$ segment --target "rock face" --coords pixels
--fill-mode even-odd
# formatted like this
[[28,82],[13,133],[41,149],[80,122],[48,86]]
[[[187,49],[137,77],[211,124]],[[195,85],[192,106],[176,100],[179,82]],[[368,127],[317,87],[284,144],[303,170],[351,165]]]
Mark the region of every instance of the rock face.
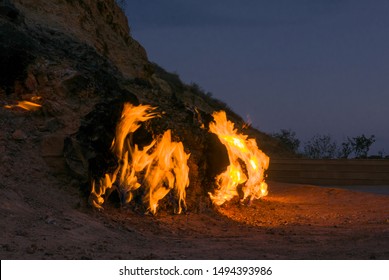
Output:
[[[9,141],[17,141],[15,149],[37,146],[41,149],[32,149],[29,153],[38,153],[49,167],[64,175],[66,170],[59,140],[66,139],[64,145],[65,158],[72,175],[77,177],[81,185],[86,183],[90,176],[99,176],[102,168],[110,165],[109,147],[112,141],[114,128],[118,120],[124,102],[149,104],[156,107],[162,117],[153,119],[146,133],[157,135],[168,129],[172,130],[174,140],[182,141],[187,153],[191,154],[188,164],[190,169],[189,205],[200,205],[199,200],[204,199],[213,186],[210,181],[214,176],[213,172],[225,168],[226,160],[218,162],[215,158],[226,159],[225,150],[213,148],[216,140],[210,136],[206,129],[213,111],[226,110],[229,118],[242,128],[243,120],[220,101],[210,97],[196,87],[183,84],[178,77],[149,62],[143,48],[130,36],[126,17],[113,0],[82,1],[78,0],[22,0],[4,1],[0,1],[0,115],[2,123],[6,124],[1,144],[7,146]],[[259,140],[261,149],[272,156],[285,152],[279,144],[268,136],[253,129],[246,129],[245,133]],[[34,112],[22,112],[14,106],[12,110],[2,108],[21,100],[38,102],[42,107]],[[23,135],[15,135],[13,131],[23,131]],[[28,128],[20,127],[28,121]],[[221,166],[209,168],[209,164]]]
[[123,12],[116,4],[114,0],[68,0],[64,1],[58,0],[54,1],[34,0],[14,0],[14,4],[23,16],[27,26],[35,31],[46,29],[56,33],[61,33],[66,34],[73,39],[81,44],[85,44],[94,48],[98,54],[108,58],[119,70],[126,78],[143,77],[149,64],[147,59],[146,52],[140,44],[130,37],[130,32],[126,17]]

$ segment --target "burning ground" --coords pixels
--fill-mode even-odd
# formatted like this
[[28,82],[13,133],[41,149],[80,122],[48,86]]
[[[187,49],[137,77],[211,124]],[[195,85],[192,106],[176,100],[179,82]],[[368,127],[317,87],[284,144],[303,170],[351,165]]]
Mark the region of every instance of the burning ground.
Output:
[[114,199],[104,204],[105,211],[98,211],[88,205],[87,196],[81,187],[83,182],[68,170],[62,152],[64,138],[50,132],[53,121],[39,111],[32,112],[19,108],[10,109],[0,108],[2,132],[0,142],[2,179],[0,183],[1,233],[1,259],[8,259],[120,259],[141,259],[145,258],[172,259],[279,259],[333,259],[366,259],[370,258],[385,259],[389,257],[388,246],[389,232],[388,209],[388,196],[333,189],[326,189],[313,186],[292,185],[269,182],[269,195],[254,201],[249,205],[241,204],[236,198],[221,206],[212,206],[206,193],[198,190],[197,196],[188,188],[188,209],[178,216],[168,207],[163,208],[155,215],[145,214],[144,210],[132,206],[120,207]]
[[[65,175],[52,175],[41,156],[40,147],[29,118],[30,129],[24,129],[27,139],[16,141],[6,141],[2,138],[2,147],[7,142],[7,152],[2,155],[0,193],[1,221],[1,247],[0,255],[2,259],[371,259],[388,259],[388,240],[389,236],[388,213],[388,197],[377,195],[334,189],[326,189],[313,186],[292,185],[269,182],[269,195],[246,206],[235,201],[217,208],[201,205],[195,210],[176,215],[169,211],[160,211],[154,216],[140,213],[128,208],[119,208],[112,203],[105,204],[105,211],[98,211],[88,206],[84,195],[80,194],[77,180]],[[12,138],[13,127],[8,124],[3,135]]]
[[[245,122],[224,104],[181,82],[176,75],[168,73],[156,65],[148,62],[144,50],[129,36],[127,23],[113,1],[96,1],[95,5],[87,5],[82,1],[60,1],[51,3],[30,0],[14,2],[0,10],[0,57],[1,61],[0,90],[0,220],[1,228],[0,255],[2,259],[286,259],[342,258],[347,259],[389,259],[389,196],[310,186],[282,184],[266,180],[265,171],[271,158],[293,156],[275,140],[251,128],[243,128]],[[149,111],[141,122],[122,123],[126,115],[135,112],[138,106],[148,106]],[[217,135],[216,119],[221,119],[223,133]],[[226,135],[227,131],[236,131],[236,136]],[[167,157],[159,157],[161,151],[168,153]],[[240,156],[235,155],[237,148],[241,149]]]
[[255,259],[355,258],[360,259],[375,258],[388,259],[388,197],[384,196],[334,189],[325,189],[313,186],[292,185],[269,182],[269,195],[259,200],[255,200],[249,205],[242,204],[236,198],[221,206],[212,206],[206,192],[199,191],[196,197],[188,187],[188,209],[178,216],[168,205],[155,215],[145,214],[145,210],[131,206],[120,207],[116,200],[108,200],[104,205],[105,211],[94,210],[88,203],[81,177],[73,175],[66,165],[63,155],[64,136],[49,132],[57,124],[40,111],[31,112],[18,107],[11,109],[0,108],[2,132],[0,142],[2,179],[0,183],[1,233],[1,257],[7,259],[63,259],[106,258],[139,259],[145,258],[194,259],[244,258]]

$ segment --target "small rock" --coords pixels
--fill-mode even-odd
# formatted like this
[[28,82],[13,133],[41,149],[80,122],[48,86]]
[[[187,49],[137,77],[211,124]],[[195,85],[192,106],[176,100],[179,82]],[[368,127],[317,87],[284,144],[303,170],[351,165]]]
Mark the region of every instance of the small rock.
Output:
[[18,129],[17,131],[16,129],[12,135],[12,138],[15,140],[23,140],[27,139],[27,136],[22,130]]
[[37,248],[38,247],[34,244],[30,245],[30,246],[26,248],[26,252],[29,254],[34,254],[36,252]]
[[45,222],[47,224],[51,224],[55,225],[56,223],[55,219],[54,219],[51,217],[46,217]]

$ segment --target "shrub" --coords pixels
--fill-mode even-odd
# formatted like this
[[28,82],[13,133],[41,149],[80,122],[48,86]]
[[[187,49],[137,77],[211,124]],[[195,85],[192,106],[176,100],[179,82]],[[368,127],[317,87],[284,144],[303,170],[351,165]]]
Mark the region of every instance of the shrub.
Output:
[[331,136],[329,135],[315,135],[307,142],[306,143],[304,147],[304,152],[307,157],[314,159],[329,159],[334,158],[336,157],[337,147],[336,142],[332,140]]
[[296,133],[293,131],[289,129],[281,129],[279,133],[276,133],[272,134],[273,137],[277,139],[285,146],[291,151],[292,151],[296,154],[300,145],[300,140],[296,137]]

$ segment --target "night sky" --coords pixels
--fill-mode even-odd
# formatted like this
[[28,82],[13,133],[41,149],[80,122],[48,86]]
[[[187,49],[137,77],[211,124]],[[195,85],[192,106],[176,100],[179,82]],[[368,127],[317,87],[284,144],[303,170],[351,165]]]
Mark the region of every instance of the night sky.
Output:
[[217,98],[225,102],[245,119],[249,119],[254,127],[268,133],[278,132],[282,129],[292,129],[303,143],[316,134],[328,134],[339,144],[348,137],[374,134],[377,140],[370,150],[375,153],[382,150],[386,156],[389,152],[389,0],[279,0],[275,1],[255,0],[167,0],[132,0],[127,2],[126,9],[132,36],[144,46],[151,61],[155,62],[167,70],[178,74],[185,83],[194,82]]

